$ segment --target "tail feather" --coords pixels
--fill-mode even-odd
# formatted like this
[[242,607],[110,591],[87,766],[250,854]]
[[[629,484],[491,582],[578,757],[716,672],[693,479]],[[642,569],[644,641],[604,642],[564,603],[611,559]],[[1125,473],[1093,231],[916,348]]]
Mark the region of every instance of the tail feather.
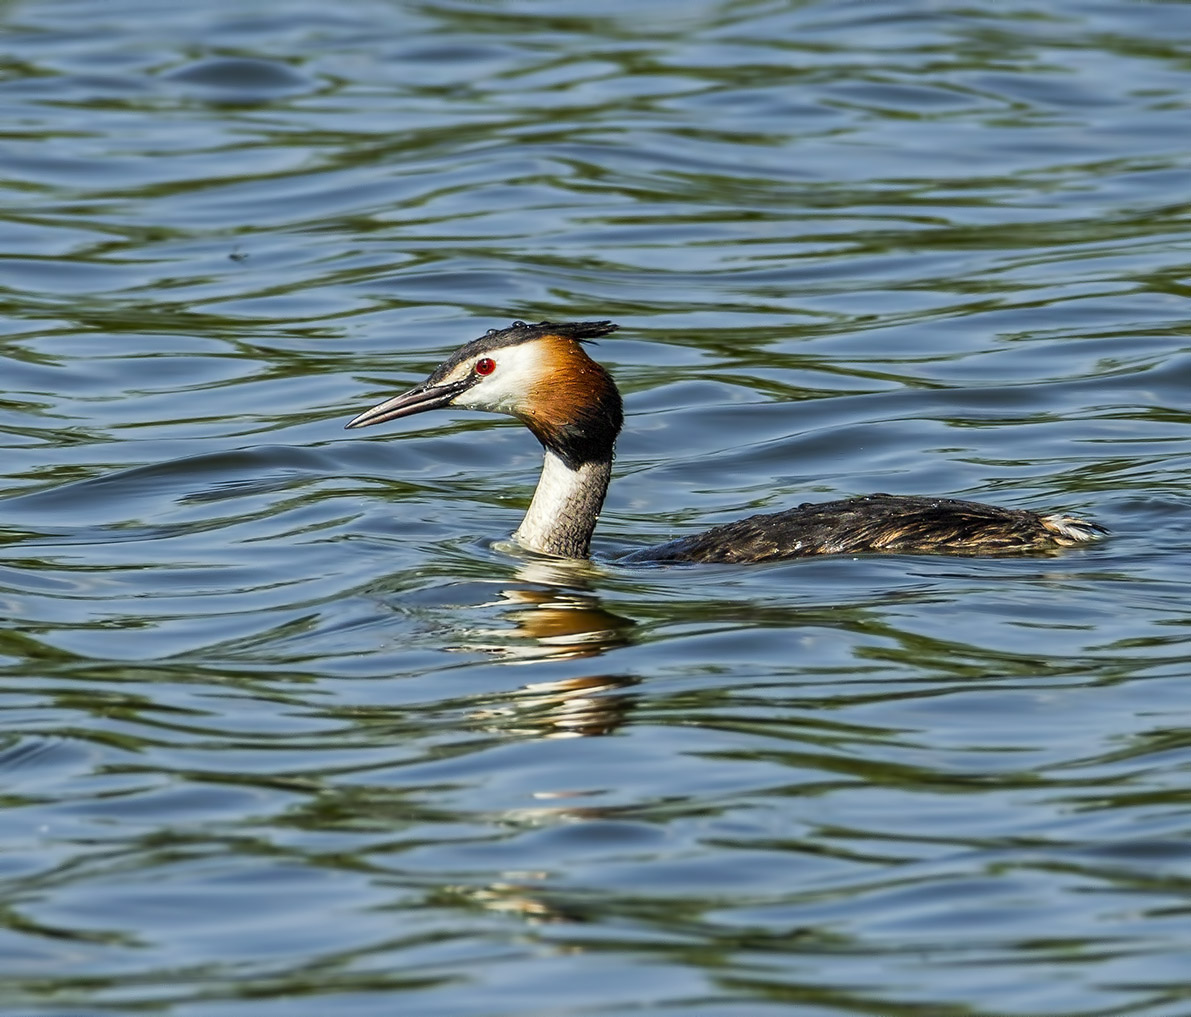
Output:
[[1099,524],[1064,514],[1053,514],[1041,517],[1043,525],[1053,536],[1057,543],[1064,545],[1093,541],[1099,539],[1109,532],[1107,528]]

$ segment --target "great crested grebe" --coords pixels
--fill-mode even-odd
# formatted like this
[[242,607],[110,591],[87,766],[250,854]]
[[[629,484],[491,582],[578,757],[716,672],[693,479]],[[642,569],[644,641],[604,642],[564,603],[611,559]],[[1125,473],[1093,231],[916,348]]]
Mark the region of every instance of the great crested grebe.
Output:
[[[519,321],[463,345],[421,384],[356,416],[345,427],[354,429],[447,406],[511,415],[521,421],[545,448],[544,466],[533,499],[514,537],[527,550],[563,558],[586,558],[591,537],[608,489],[615,442],[623,423],[622,399],[610,375],[588,356],[580,344],[618,329],[611,321],[527,324]],[[1062,514],[1045,515],[954,499],[876,494],[820,503],[808,503],[777,513],[755,515],[696,534],[619,556],[618,563],[758,562],[825,554],[878,552],[973,554],[1022,553],[1068,547],[1095,539],[1107,531],[1100,525]]]

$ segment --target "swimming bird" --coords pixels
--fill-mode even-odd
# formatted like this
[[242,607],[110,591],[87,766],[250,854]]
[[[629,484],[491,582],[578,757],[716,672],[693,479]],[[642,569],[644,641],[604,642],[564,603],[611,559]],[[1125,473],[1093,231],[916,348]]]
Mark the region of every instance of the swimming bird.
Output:
[[[357,415],[345,427],[358,428],[445,407],[501,413],[520,419],[544,447],[544,465],[534,497],[513,538],[527,550],[561,558],[585,558],[609,486],[615,443],[623,423],[622,397],[608,372],[588,356],[582,344],[618,329],[611,321],[515,323],[505,329],[493,329],[450,355],[424,382]],[[1068,547],[1091,541],[1107,531],[1101,525],[1063,514],[1044,515],[962,500],[880,493],[819,503],[805,503],[778,513],[756,515],[658,545],[632,551],[616,559],[619,563],[760,562],[816,555],[876,552],[974,554],[1026,553]]]

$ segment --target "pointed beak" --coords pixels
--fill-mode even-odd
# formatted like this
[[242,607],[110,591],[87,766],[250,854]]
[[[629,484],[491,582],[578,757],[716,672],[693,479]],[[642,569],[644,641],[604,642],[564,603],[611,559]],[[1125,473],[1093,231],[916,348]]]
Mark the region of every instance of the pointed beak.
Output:
[[468,387],[467,381],[440,385],[421,384],[407,392],[389,399],[359,414],[344,426],[348,429],[363,427],[447,406],[459,394]]

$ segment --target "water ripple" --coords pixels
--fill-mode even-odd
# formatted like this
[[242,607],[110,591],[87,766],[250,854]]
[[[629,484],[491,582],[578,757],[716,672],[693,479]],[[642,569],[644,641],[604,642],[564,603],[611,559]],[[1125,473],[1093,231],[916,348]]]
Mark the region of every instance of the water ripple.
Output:
[[[1186,869],[1188,392],[1187,7],[1163,3],[1029,4],[1003,8],[710,0],[680,5],[450,2],[257,5],[31,0],[3,9],[10,54],[0,85],[6,149],[0,180],[0,446],[0,768],[6,779],[0,995],[23,1012],[155,1009],[195,1017],[413,1012],[443,1016],[681,1011],[701,1017],[918,1011],[1169,1016],[1186,996]],[[514,318],[615,318],[623,330],[592,349],[625,389],[628,421],[591,563],[543,562],[508,545],[541,463],[537,444],[514,423],[447,413],[361,437],[341,430],[354,411],[421,378],[459,343]],[[612,553],[760,510],[869,490],[956,495],[1093,515],[1114,533],[1089,551],[1032,559],[856,558],[694,569],[618,569]]]

